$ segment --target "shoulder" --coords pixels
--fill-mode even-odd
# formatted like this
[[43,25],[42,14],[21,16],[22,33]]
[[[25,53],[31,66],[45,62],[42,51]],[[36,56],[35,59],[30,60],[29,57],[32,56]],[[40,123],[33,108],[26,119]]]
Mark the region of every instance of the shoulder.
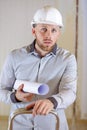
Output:
[[62,64],[66,64],[67,66],[72,65],[73,66],[77,66],[77,63],[75,55],[68,50],[67,50],[63,48],[57,48],[56,59],[56,60],[61,61]]
[[12,50],[9,54],[9,56],[13,57],[17,57],[27,55],[28,53],[27,49],[28,47],[28,50],[30,45],[26,46],[23,46],[23,47]]
[[6,62],[13,63],[19,63],[19,62],[24,60],[27,56],[28,55],[27,50],[27,46],[23,46],[25,47],[18,48],[11,51],[10,51],[8,55],[7,54]]
[[60,47],[59,48],[58,46],[56,55],[64,60],[71,59],[76,59],[74,54],[70,52],[70,51]]

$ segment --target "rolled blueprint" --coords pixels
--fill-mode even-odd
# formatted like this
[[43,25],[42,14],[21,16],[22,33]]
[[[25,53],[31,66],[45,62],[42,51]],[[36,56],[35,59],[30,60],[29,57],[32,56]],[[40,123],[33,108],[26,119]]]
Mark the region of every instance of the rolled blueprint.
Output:
[[14,89],[17,90],[20,85],[23,84],[24,84],[23,90],[24,92],[28,92],[40,95],[45,95],[49,92],[49,88],[47,84],[40,83],[34,82],[24,81],[20,80],[16,80],[14,84]]

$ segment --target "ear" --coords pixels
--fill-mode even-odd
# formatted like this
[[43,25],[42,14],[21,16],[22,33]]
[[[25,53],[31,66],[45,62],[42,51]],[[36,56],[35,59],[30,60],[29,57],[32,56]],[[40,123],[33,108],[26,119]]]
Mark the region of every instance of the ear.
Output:
[[35,38],[35,28],[32,28],[32,33]]

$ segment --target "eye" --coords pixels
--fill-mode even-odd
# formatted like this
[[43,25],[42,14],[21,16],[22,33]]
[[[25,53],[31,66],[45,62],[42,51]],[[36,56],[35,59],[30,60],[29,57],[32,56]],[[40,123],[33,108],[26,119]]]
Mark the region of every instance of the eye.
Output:
[[47,30],[47,28],[41,28],[41,32],[46,32]]
[[57,32],[57,29],[53,28],[52,30],[52,34],[53,33]]

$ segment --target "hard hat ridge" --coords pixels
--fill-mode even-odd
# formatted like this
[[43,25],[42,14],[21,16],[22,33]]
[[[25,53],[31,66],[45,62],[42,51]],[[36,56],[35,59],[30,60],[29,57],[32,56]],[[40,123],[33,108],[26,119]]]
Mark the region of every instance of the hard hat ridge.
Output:
[[62,17],[60,13],[56,8],[49,6],[44,6],[44,7],[38,10],[35,14],[31,23],[31,25],[41,23],[46,24],[50,24],[57,25],[61,27],[63,27]]

